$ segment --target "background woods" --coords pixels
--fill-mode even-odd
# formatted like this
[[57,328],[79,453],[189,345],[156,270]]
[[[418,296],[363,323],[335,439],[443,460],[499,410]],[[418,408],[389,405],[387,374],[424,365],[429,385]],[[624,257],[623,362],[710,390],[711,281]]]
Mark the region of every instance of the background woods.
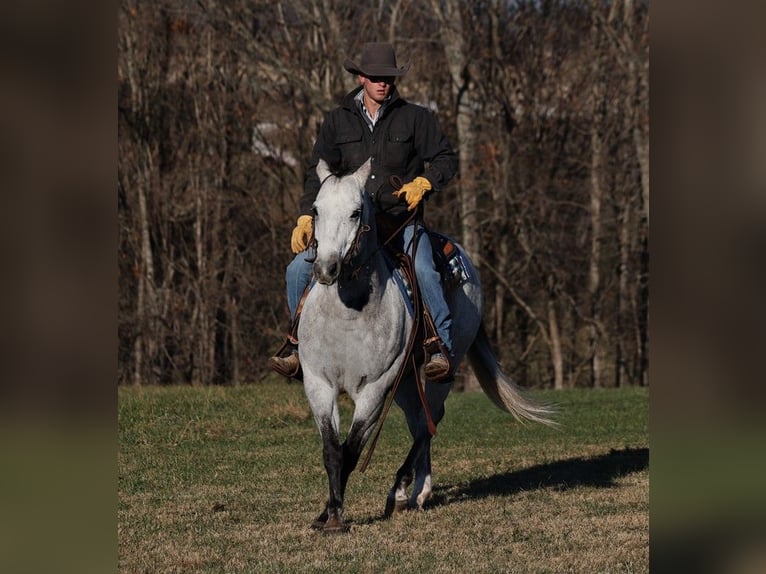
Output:
[[306,163],[322,116],[356,81],[341,66],[347,56],[357,57],[363,41],[392,41],[400,61],[413,63],[399,87],[405,98],[434,109],[461,158],[461,176],[427,207],[428,224],[459,238],[477,260],[485,290],[487,323],[504,366],[524,386],[557,387],[647,384],[649,175],[648,2],[628,0],[533,1],[391,0],[362,3],[346,0],[120,1],[118,40],[119,122],[118,212],[119,216],[119,382],[128,383],[234,384],[259,378],[288,325],[283,278]]

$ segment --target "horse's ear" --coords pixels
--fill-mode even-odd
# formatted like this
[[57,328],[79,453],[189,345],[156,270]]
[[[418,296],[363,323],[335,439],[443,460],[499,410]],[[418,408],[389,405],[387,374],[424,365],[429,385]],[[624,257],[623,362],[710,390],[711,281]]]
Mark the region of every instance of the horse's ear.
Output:
[[324,182],[332,173],[327,163],[323,159],[319,159],[318,163],[316,167],[316,172],[319,178],[320,182]]
[[371,157],[354,173],[354,176],[359,183],[360,187],[364,187],[369,176],[371,171]]

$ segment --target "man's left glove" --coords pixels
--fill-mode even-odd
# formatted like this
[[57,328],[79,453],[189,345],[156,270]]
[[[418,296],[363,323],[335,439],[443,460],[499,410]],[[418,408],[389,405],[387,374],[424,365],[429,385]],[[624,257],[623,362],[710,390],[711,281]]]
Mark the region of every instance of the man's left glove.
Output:
[[398,191],[394,191],[393,195],[398,198],[404,197],[408,205],[408,211],[414,210],[421,201],[426,191],[433,189],[428,179],[421,177],[417,177],[412,181],[403,185]]

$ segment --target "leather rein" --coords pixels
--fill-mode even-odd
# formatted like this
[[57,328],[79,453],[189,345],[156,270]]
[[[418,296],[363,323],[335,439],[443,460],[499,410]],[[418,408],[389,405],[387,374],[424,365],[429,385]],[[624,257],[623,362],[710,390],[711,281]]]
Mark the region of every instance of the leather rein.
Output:
[[[418,244],[417,229],[413,235],[413,252],[411,258],[404,253],[397,254],[400,266],[410,282],[412,291],[413,303],[413,321],[412,328],[405,347],[405,358],[398,370],[395,380],[388,393],[371,441],[364,458],[359,468],[359,473],[364,473],[368,466],[380,435],[382,428],[399,386],[408,368],[412,368],[415,378],[415,383],[424,412],[428,429],[431,436],[436,435],[436,426],[432,420],[430,407],[425,393],[424,384],[417,363],[414,352],[415,343],[421,330],[420,324],[423,313],[423,305],[418,287],[414,264]],[[408,225],[413,222],[417,223],[418,210],[415,210],[391,235],[376,248],[357,270],[361,269],[367,261],[395,238]],[[391,176],[390,181],[394,189],[399,189],[402,185],[399,177]]]

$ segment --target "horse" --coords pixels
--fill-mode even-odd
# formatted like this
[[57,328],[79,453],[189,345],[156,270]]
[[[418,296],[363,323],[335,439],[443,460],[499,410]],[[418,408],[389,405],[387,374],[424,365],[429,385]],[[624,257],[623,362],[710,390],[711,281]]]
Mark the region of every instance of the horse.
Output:
[[[321,159],[316,169],[322,184],[313,206],[314,216],[315,259],[312,267],[315,281],[304,302],[298,333],[304,390],[322,440],[323,460],[329,484],[329,496],[324,508],[310,526],[326,533],[349,531],[350,526],[344,519],[344,496],[349,478],[384,409],[384,402],[406,360],[406,349],[414,321],[378,239],[373,204],[364,186],[372,168],[369,160],[352,174],[335,176]],[[468,275],[458,287],[444,293],[453,319],[453,351],[456,366],[466,355],[485,394],[497,406],[521,420],[555,425],[552,408],[529,400],[499,368],[482,325],[482,294],[477,272],[458,243]],[[431,432],[415,378],[415,369],[409,369],[397,386],[394,399],[404,413],[413,442],[387,496],[384,517],[408,509],[421,509],[432,496],[431,471]],[[445,401],[453,383],[425,383],[425,394],[434,426],[443,418]],[[345,439],[341,444],[338,398],[341,392],[347,393],[354,403],[353,417]]]

